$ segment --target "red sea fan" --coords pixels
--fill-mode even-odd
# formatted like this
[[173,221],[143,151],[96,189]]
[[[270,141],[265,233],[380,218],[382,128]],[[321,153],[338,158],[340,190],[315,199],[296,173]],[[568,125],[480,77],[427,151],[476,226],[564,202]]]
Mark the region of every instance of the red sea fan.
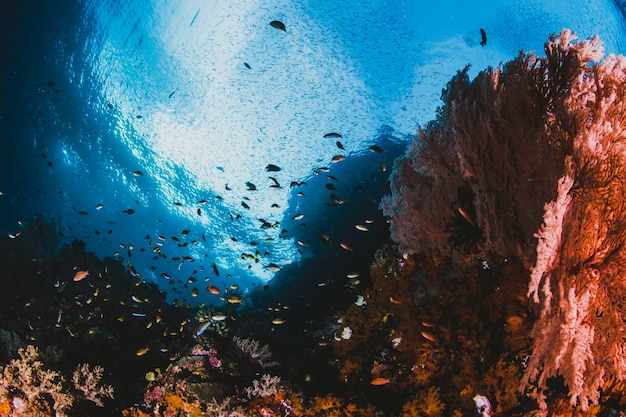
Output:
[[570,391],[571,402],[587,409],[590,401],[597,403],[600,389],[608,376],[626,379],[626,344],[623,339],[626,316],[626,139],[626,58],[612,55],[602,60],[603,50],[598,37],[576,43],[574,33],[566,29],[545,44],[546,58],[523,53],[500,69],[484,70],[470,83],[465,69],[452,79],[443,93],[444,104],[438,111],[437,118],[420,131],[420,137],[397,162],[392,177],[392,193],[381,203],[385,214],[391,217],[391,233],[403,253],[414,253],[435,249],[450,256],[460,270],[470,258],[517,257],[528,267],[531,276],[528,294],[538,314],[532,333],[533,346],[521,387],[536,382],[540,391],[539,406],[546,408],[544,393],[549,377],[562,376]]
[[[598,38],[571,45],[572,34],[563,33],[548,46],[575,50],[581,64],[562,105],[561,122],[569,132],[567,145],[571,150],[556,201],[546,205],[543,228],[538,232],[537,261],[531,271],[529,294],[541,310],[532,332],[533,350],[523,383],[536,380],[540,389],[545,390],[547,377],[562,375],[569,388],[572,406],[578,402],[585,411],[591,402],[598,403],[600,389],[610,374],[622,380],[626,377],[626,344],[624,340],[624,322],[626,318],[626,154],[626,110],[623,99],[626,95],[626,59],[622,56],[611,56],[592,66],[591,61],[600,61]],[[546,407],[542,397],[539,404]],[[562,227],[553,227],[560,222]]]

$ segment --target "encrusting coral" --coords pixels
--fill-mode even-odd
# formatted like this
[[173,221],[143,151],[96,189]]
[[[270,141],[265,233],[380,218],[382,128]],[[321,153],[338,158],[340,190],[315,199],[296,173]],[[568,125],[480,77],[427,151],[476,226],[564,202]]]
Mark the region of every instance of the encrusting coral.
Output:
[[524,53],[501,68],[483,71],[470,83],[466,68],[454,77],[442,94],[444,102],[435,121],[431,121],[396,165],[392,178],[392,193],[381,203],[385,214],[391,217],[391,234],[403,253],[422,253],[434,250],[451,255],[456,269],[462,271],[476,259],[490,264],[495,259],[519,259],[531,275],[528,294],[538,316],[531,333],[533,343],[520,390],[536,382],[538,406],[546,409],[548,378],[562,376],[569,389],[570,403],[587,411],[590,402],[598,404],[600,388],[611,378],[626,379],[626,343],[622,337],[626,318],[626,250],[626,202],[626,111],[623,99],[626,94],[626,57],[610,55],[603,60],[603,49],[598,37],[576,43],[574,33],[564,29],[558,36],[551,36],[545,46],[546,58]]

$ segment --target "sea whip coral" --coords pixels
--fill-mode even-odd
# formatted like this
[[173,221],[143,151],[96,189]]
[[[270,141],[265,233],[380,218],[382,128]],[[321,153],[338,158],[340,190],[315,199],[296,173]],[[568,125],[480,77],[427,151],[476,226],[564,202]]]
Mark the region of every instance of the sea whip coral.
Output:
[[450,254],[458,267],[462,267],[470,255],[489,259],[495,256],[519,258],[530,269],[529,297],[538,315],[531,334],[534,343],[520,389],[535,382],[539,389],[538,404],[546,409],[547,379],[560,375],[569,388],[571,405],[579,403],[584,411],[599,399],[599,391],[608,376],[626,380],[626,344],[623,338],[626,318],[626,154],[626,57],[610,55],[603,60],[603,47],[597,36],[579,43],[568,29],[550,37],[545,46],[546,58],[523,53],[500,69],[483,71],[470,83],[466,69],[453,78],[443,93],[444,104],[438,111],[437,118],[419,132],[421,141],[413,143],[404,157],[397,161],[392,178],[392,194],[381,203],[385,214],[392,218],[391,232],[401,251],[409,254],[434,249]]

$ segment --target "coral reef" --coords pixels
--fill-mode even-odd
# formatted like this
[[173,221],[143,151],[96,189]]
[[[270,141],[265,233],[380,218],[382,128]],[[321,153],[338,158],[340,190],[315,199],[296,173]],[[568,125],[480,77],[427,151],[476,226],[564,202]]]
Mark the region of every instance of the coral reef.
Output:
[[20,233],[0,239],[0,263],[5,289],[0,309],[0,416],[27,415],[156,416],[333,416],[459,416],[476,414],[476,397],[491,405],[484,415],[626,416],[623,324],[626,319],[623,272],[625,164],[623,146],[625,115],[620,98],[626,95],[626,60],[611,56],[602,61],[598,38],[576,43],[568,30],[548,40],[545,59],[525,53],[500,68],[483,71],[471,82],[463,69],[444,89],[442,108],[395,166],[391,194],[381,203],[390,219],[393,240],[377,250],[368,275],[363,273],[338,290],[331,278],[321,283],[333,301],[324,312],[292,309],[283,301],[268,311],[250,301],[240,306],[238,295],[219,309],[165,303],[165,294],[132,272],[119,257],[99,260],[78,241],[60,248],[59,224],[38,217]]
[[0,369],[2,377],[0,381],[0,401],[10,406],[11,414],[28,416],[45,415],[55,415],[59,417],[68,416],[67,411],[73,406],[73,398],[64,386],[64,377],[58,372],[47,369],[42,362],[38,360],[38,352],[34,346],[29,345],[25,348],[20,348],[19,353],[20,359],[15,359]]
[[252,385],[244,388],[245,396],[235,389],[235,381],[230,371],[235,366],[224,358],[215,361],[218,355],[214,349],[195,346],[189,354],[183,356],[170,365],[163,373],[159,373],[148,385],[145,392],[143,406],[125,409],[123,415],[139,417],[144,415],[163,416],[222,416],[275,415],[279,416],[302,415],[295,410],[301,410],[300,399],[280,384],[281,377],[264,374],[260,380],[253,380]]
[[73,385],[76,392],[72,392],[65,384],[65,378],[60,372],[48,369],[40,359],[38,350],[35,346],[29,345],[18,350],[20,358],[11,360],[6,366],[0,368],[0,403],[7,409],[0,411],[0,415],[16,415],[25,416],[54,415],[58,417],[66,417],[77,399],[89,400],[99,407],[104,407],[103,397],[113,398],[113,386],[101,384],[104,368],[97,366],[92,369],[88,364],[82,364],[76,367],[73,373]]
[[[144,410],[150,411],[151,415],[164,416],[177,415],[198,416],[208,412],[210,404],[217,398],[222,401],[225,397],[225,386],[217,379],[218,373],[212,372],[213,369],[220,369],[222,365],[221,360],[217,360],[217,352],[211,348],[206,349],[197,344],[188,355],[183,356],[173,363],[169,365],[163,374],[159,371],[157,376],[150,382],[145,391],[144,398]],[[144,411],[138,408],[132,408],[127,411],[127,415],[141,415]]]
[[[14,238],[4,236],[0,241],[0,261],[5,289],[0,297],[0,357],[6,373],[14,361],[24,361],[17,349],[32,345],[37,347],[37,360],[28,355],[32,367],[41,363],[40,370],[54,369],[62,386],[61,393],[71,397],[58,397],[59,404],[72,400],[72,408],[66,407],[59,411],[68,415],[111,416],[111,410],[124,408],[141,398],[144,386],[143,376],[151,369],[167,366],[169,359],[168,355],[188,346],[191,334],[190,312],[165,303],[165,295],[152,285],[132,277],[120,260],[109,258],[100,261],[93,253],[85,252],[83,243],[76,241],[56,251],[49,242],[56,242],[54,224],[37,217],[33,225],[25,224],[24,229],[38,232],[24,232]],[[78,266],[83,270],[89,270],[91,274],[81,281],[72,281]],[[19,383],[15,382],[11,392],[19,392]],[[52,396],[46,393],[47,403],[53,404]],[[37,235],[45,241],[41,244],[37,243]],[[48,248],[43,258],[41,247]],[[111,397],[112,386],[115,390],[115,398]],[[5,401],[7,407],[13,405]]]
[[[518,262],[506,261],[469,267],[461,274],[452,274],[453,266],[436,252],[403,257],[388,246],[377,252],[371,271],[373,282],[366,307],[353,306],[346,312],[344,321],[356,329],[354,336],[359,341],[334,341],[333,348],[340,361],[340,377],[356,385],[365,379],[378,390],[384,390],[386,398],[395,398],[398,407],[384,406],[391,415],[471,415],[473,399],[477,392],[483,393],[493,401],[497,414],[514,415],[532,406],[532,401],[519,393],[517,389],[529,348],[528,334],[532,325],[527,309],[526,291],[528,279],[527,270]],[[439,287],[438,295],[416,306],[412,299],[412,278],[417,271],[424,281],[436,282]],[[376,397],[369,397],[374,404]]]
[[[491,266],[503,259],[518,259],[531,275],[528,293],[537,315],[531,334],[533,343],[521,387],[525,391],[532,382],[537,384],[536,400],[541,408],[547,408],[548,379],[560,375],[568,387],[571,405],[579,404],[583,411],[600,401],[600,390],[609,378],[626,379],[625,342],[622,337],[626,313],[623,301],[626,289],[623,270],[626,214],[624,207],[625,170],[624,133],[626,113],[622,99],[626,93],[626,57],[610,55],[602,61],[603,49],[598,37],[576,43],[574,33],[564,30],[545,44],[546,58],[524,53],[501,68],[484,70],[470,83],[466,68],[455,76],[441,95],[445,103],[402,158],[397,161],[392,178],[392,194],[381,203],[385,214],[391,217],[391,234],[403,253],[438,252],[451,257],[455,271],[461,272],[477,261]],[[506,320],[518,326],[518,311]],[[521,341],[515,337],[511,346],[519,346]],[[500,364],[501,370],[510,373],[506,364]]]

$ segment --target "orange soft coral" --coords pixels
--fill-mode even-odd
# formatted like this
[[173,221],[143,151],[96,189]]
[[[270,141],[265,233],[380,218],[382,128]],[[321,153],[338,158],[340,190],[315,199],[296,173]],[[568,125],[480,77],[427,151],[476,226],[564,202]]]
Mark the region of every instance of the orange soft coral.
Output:
[[134,408],[133,409],[129,409],[125,410],[122,411],[122,416],[125,417],[150,417],[154,415],[146,413],[141,410]]
[[439,388],[435,387],[431,387],[426,391],[422,391],[413,397],[413,399],[405,403],[403,407],[403,416],[410,417],[420,417],[425,416],[434,417],[438,417],[442,416],[445,409],[445,404],[440,399]]
[[9,417],[11,414],[12,408],[10,403],[8,399],[1,399],[0,402],[0,417]]

